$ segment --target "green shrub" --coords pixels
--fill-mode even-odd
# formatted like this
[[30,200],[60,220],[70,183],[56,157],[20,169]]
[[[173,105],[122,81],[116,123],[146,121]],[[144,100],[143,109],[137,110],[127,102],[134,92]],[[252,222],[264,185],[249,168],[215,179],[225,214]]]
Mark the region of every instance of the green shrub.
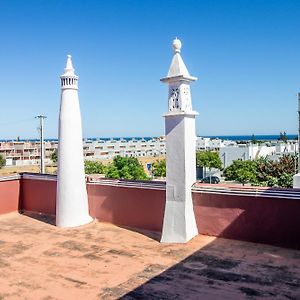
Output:
[[6,160],[1,154],[0,156],[0,169],[4,166],[6,165]]
[[113,161],[106,169],[106,170],[105,174],[107,178],[121,179],[136,180],[149,180],[149,179],[144,170],[142,165],[139,162],[137,158],[133,157],[125,157],[118,156],[114,157]]
[[84,165],[85,169],[85,173],[88,174],[104,174],[105,172],[105,167],[101,162],[85,160]]
[[162,160],[157,160],[157,161],[153,163],[152,168],[152,175],[156,177],[166,177],[166,160],[164,159]]

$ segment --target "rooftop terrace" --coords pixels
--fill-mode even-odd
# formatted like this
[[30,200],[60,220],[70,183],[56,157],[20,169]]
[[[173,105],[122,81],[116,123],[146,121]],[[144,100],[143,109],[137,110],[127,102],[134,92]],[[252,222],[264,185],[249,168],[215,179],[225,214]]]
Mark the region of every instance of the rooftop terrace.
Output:
[[48,299],[226,299],[300,299],[300,190],[291,189],[287,190],[201,184],[194,186],[192,192],[194,209],[199,235],[186,244],[169,244],[159,243],[162,228],[166,189],[164,182],[133,182],[121,180],[105,180],[97,178],[87,178],[87,186],[89,205],[89,213],[96,221],[87,225],[71,229],[64,229],[54,226],[56,199],[56,176],[32,174],[23,174],[15,176],[0,177],[0,299]]
[[41,214],[27,213],[23,215],[14,212],[0,216],[1,233],[0,238],[0,299],[45,299],[49,300],[60,299],[215,299],[300,299],[300,251],[259,244],[199,235],[187,244],[162,244],[158,243],[159,234],[148,231],[135,231],[109,224],[96,221],[82,227],[70,229],[61,229],[52,225],[52,219]]

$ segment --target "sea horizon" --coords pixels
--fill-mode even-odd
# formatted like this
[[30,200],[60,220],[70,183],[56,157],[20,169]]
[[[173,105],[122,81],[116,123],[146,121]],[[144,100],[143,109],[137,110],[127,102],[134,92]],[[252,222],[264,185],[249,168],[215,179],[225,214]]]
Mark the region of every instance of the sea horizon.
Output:
[[[136,140],[142,140],[142,139],[147,141],[152,139],[156,139],[162,136],[144,136],[135,137],[137,136],[133,136],[131,137],[90,137],[84,138],[84,141],[93,141],[100,140],[104,141],[115,140],[120,140],[122,139],[127,141],[135,139]],[[206,135],[204,136],[196,136],[198,137],[216,139],[224,140],[241,141],[249,141],[253,139],[253,135]],[[259,141],[274,141],[278,140],[279,136],[280,135],[273,135],[269,134],[271,135],[254,135],[254,138]],[[19,139],[0,139],[0,142],[6,142],[17,141],[24,142],[28,141],[30,142],[39,141],[39,139],[37,138],[21,138]],[[286,135],[289,140],[293,140],[297,139],[298,135],[296,134],[288,134]],[[46,138],[43,140],[48,141],[58,141],[58,139],[56,138]]]

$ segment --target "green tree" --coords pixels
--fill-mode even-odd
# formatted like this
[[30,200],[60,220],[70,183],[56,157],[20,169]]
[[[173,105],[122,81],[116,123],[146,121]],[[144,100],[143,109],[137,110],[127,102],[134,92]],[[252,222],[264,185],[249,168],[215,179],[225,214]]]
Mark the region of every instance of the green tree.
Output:
[[278,161],[274,161],[266,158],[262,158],[257,161],[257,176],[258,182],[264,184],[265,182],[267,186],[276,187],[276,186],[288,188],[288,187],[292,187],[292,179],[294,174],[295,174],[298,163],[298,159],[296,155],[292,155],[288,154],[289,155],[284,155],[280,157]]
[[218,153],[217,152],[209,151],[200,151],[196,153],[196,161],[197,167],[206,167],[212,169],[210,168],[222,169],[222,163]]
[[278,140],[281,141],[285,142],[285,144],[288,140],[288,138],[286,132],[284,131],[285,132],[280,132],[280,134]]
[[236,171],[236,176],[237,174],[236,180],[244,185],[245,185],[245,183],[255,182],[256,179],[255,174],[251,169],[245,168],[241,168]]
[[261,158],[257,160],[253,161],[248,160],[244,161],[239,160],[233,161],[232,165],[231,165],[225,169],[223,174],[226,180],[233,180],[238,181],[244,184],[249,181],[253,185],[261,186],[278,187],[288,188],[292,187],[293,177],[296,171],[294,166],[297,166],[297,156],[293,155],[282,155],[278,161],[271,160],[267,158]]
[[51,153],[50,158],[53,162],[53,163],[57,163],[58,157],[58,150],[56,149]]
[[295,175],[298,164],[298,157],[297,155],[289,154],[285,154],[280,157],[278,163],[277,162],[280,172],[281,170],[281,174],[286,172],[286,173]]
[[243,184],[243,185],[248,182],[256,182],[257,180],[257,174],[256,170],[257,168],[256,163],[255,161],[245,160],[234,160],[233,163],[224,170],[223,175],[225,176],[225,180],[232,180],[237,181]]
[[208,168],[210,172],[210,178],[211,176],[211,169],[214,168],[222,170],[222,163],[218,153],[217,152],[209,151],[200,151],[196,153],[196,166],[199,167]]
[[115,165],[111,164],[107,167],[105,174],[106,179],[107,178],[111,178],[118,179],[120,178],[119,171]]
[[162,160],[157,160],[157,161],[153,163],[152,168],[152,172],[153,176],[158,177],[166,177],[166,160],[164,159]]
[[1,154],[0,156],[0,169],[4,166],[6,165],[6,160]]
[[292,188],[293,186],[293,174],[285,173],[283,173],[278,179],[278,186],[285,188]]
[[134,180],[149,180],[149,179],[144,170],[142,165],[139,162],[137,158],[133,157],[125,157],[118,156],[114,157],[113,162],[107,167],[106,172],[105,174],[107,178],[123,179]]
[[86,160],[84,162],[85,174],[104,174],[105,172],[105,167],[101,162]]
[[252,134],[251,141],[252,144],[257,144],[258,142],[258,141],[255,136],[256,135]]
[[261,183],[265,182],[267,186],[273,186],[277,185],[277,181],[272,179],[274,176],[274,178],[278,177],[278,173],[276,169],[276,162],[267,158],[261,158],[256,161],[257,167],[257,183]]

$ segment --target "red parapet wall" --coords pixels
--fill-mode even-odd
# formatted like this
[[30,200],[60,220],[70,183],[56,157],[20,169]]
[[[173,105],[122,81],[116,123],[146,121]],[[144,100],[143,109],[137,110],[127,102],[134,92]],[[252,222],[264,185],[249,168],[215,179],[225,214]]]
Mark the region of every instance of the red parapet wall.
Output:
[[234,195],[235,194],[227,195],[215,193],[205,193],[193,192],[194,207],[199,233],[218,237],[255,242],[300,249],[300,199],[292,199],[260,196]]
[[[254,195],[251,190],[241,188],[238,192],[231,189],[227,192],[213,188],[197,188],[193,192],[194,209],[199,233],[207,235],[255,242],[300,249],[300,191],[291,190],[285,191],[262,190],[258,190]],[[153,182],[146,183],[132,182],[104,181],[87,183],[87,187],[89,203],[90,215],[100,221],[112,223],[116,225],[161,232],[162,228],[165,203],[165,190],[164,185]],[[56,177],[43,175],[27,175],[20,179],[0,181],[0,214],[16,211],[31,211],[46,214],[55,215],[56,193]]]
[[51,215],[55,215],[56,205],[56,180],[44,178],[39,178],[37,175],[37,179],[31,178],[26,179],[26,177],[22,179],[22,210],[27,211],[36,212]]
[[98,220],[111,223],[118,225],[154,231],[161,231],[162,229],[165,200],[165,190],[142,188],[138,188],[123,186],[116,186],[93,184],[88,184],[88,193],[90,209],[90,215]]
[[[100,221],[112,223],[117,225],[154,231],[161,231],[163,219],[165,200],[165,190],[152,189],[146,188],[139,188],[124,186],[119,186],[95,184],[88,184],[87,186],[89,205],[89,209],[90,215]],[[36,175],[36,180],[34,175],[27,176],[22,179],[22,210],[36,212],[46,214],[55,215],[56,193],[56,180],[53,178],[47,178],[47,176]]]
[[16,212],[19,210],[20,200],[20,179],[11,179],[9,180],[1,180],[0,183],[0,215],[12,212]]

